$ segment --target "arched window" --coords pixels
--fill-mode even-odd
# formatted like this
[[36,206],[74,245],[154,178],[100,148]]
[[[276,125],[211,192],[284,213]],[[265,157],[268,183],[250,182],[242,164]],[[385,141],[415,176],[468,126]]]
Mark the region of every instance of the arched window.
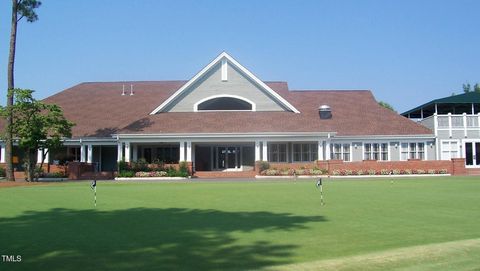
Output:
[[195,104],[194,109],[196,111],[251,111],[255,111],[255,104],[252,102],[242,97],[226,95],[224,96],[210,97],[203,100]]

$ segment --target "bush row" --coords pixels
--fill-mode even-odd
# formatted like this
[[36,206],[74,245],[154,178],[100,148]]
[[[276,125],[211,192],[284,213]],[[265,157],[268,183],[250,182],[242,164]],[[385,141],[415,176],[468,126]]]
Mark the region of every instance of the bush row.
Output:
[[138,161],[129,163],[122,161],[119,162],[119,171],[116,177],[188,177],[190,174],[188,170],[187,162],[181,162],[178,169],[171,166],[167,167],[162,163],[158,162],[153,164],[148,164],[145,159],[139,159]]
[[340,176],[363,175],[399,175],[422,174],[448,174],[448,169],[442,169],[438,170],[434,169],[425,170],[419,169],[407,169],[403,170],[395,169],[391,170],[385,169],[377,170],[373,169],[367,170],[353,170],[344,169],[340,170],[333,170],[332,175],[336,176]]

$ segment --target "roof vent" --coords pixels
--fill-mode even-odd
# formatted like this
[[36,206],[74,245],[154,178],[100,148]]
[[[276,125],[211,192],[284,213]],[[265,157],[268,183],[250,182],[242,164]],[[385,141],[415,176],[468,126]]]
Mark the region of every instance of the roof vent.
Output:
[[330,119],[332,118],[332,114],[330,106],[326,105],[321,105],[318,110],[319,110],[319,113],[320,119]]

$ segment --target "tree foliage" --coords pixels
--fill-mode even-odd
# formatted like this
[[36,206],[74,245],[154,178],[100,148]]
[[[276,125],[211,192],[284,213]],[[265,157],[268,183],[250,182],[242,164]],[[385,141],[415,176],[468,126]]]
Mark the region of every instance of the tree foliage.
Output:
[[480,84],[478,83],[476,83],[473,87],[473,89],[469,82],[462,85],[462,86],[464,93],[468,93],[473,91],[474,92],[480,93]]
[[383,101],[379,101],[378,104],[383,107],[388,109],[394,112],[396,112],[396,110],[388,103]]
[[12,135],[18,143],[19,148],[23,150],[25,154],[25,162],[28,181],[33,181],[35,167],[37,163],[37,151],[46,149],[50,150],[59,148],[62,144],[63,138],[67,137],[71,137],[71,129],[75,125],[64,117],[63,112],[59,106],[52,104],[46,104],[33,98],[33,91],[26,89],[13,89],[15,100],[13,106],[1,109],[2,116],[13,115],[13,124],[11,128]]
[[13,0],[17,2],[17,13],[21,16],[17,18],[17,22],[18,21],[25,17],[26,18],[28,22],[34,22],[38,20],[38,16],[35,12],[34,10],[39,7],[40,7],[41,3],[40,1],[34,0]]

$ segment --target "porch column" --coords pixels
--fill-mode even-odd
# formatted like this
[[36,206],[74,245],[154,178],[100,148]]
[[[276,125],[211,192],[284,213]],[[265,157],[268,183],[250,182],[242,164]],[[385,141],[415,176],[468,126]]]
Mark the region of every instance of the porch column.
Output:
[[180,163],[181,161],[185,161],[185,141],[180,141],[179,145],[180,144],[179,152],[180,151],[179,159]]
[[137,161],[138,159],[138,148],[137,144],[134,144],[130,147],[132,147],[132,159],[133,161]]
[[93,147],[90,143],[88,146],[87,144],[87,163],[92,163],[93,161]]
[[2,145],[0,147],[0,163],[5,163],[5,147],[6,146]]
[[117,145],[117,162],[122,161],[123,159],[123,142],[118,142]]
[[325,153],[325,157],[326,159],[324,160],[331,160],[331,155],[330,144],[330,140],[328,140],[326,142]]
[[187,141],[186,144],[187,144],[186,151],[186,161],[188,162],[192,162],[192,143],[191,141]]
[[318,155],[317,160],[324,160],[323,149],[323,141],[320,141],[319,139],[318,144],[318,149],[317,151]]
[[37,152],[37,164],[40,163],[41,163],[43,157],[43,153],[42,149],[38,149]]
[[85,162],[86,152],[86,147],[85,145],[81,145],[80,148],[80,162]]
[[267,141],[263,141],[262,144],[262,160],[264,161],[268,161],[268,156]]
[[259,161],[261,160],[260,155],[260,141],[255,141],[255,161]]
[[130,150],[130,142],[125,142],[125,162],[130,162],[130,155],[131,157]]

